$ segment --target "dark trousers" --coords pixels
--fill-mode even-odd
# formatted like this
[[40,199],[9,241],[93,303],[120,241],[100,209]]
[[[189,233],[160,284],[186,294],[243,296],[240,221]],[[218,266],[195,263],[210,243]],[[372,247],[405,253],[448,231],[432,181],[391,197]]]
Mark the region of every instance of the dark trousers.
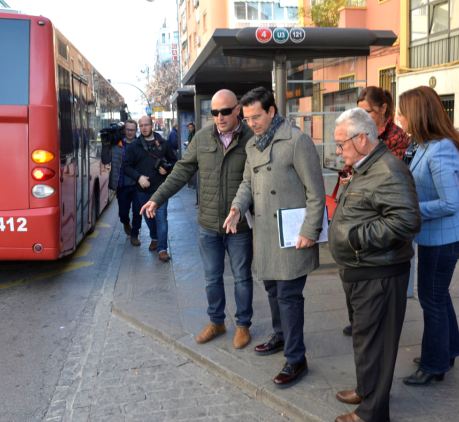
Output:
[[355,411],[358,416],[368,422],[386,422],[390,419],[389,408],[389,399],[401,331],[405,314],[407,297],[406,293],[409,280],[409,272],[395,276],[355,282],[343,282],[343,287],[348,301],[352,309],[353,318],[352,325],[352,334],[357,383],[356,393],[364,399]]
[[118,188],[116,192],[119,211],[119,216],[121,223],[126,224],[131,224],[130,213],[132,207],[132,225],[135,226],[136,225],[140,227],[141,221],[141,217],[138,212],[135,212],[134,207],[135,196],[137,191],[136,186],[127,186]]
[[459,355],[459,332],[456,314],[454,309],[449,290],[452,278],[459,255],[459,242],[437,246],[418,246],[418,294],[424,317],[424,329],[422,341],[421,363],[420,368],[427,373],[438,374],[448,371],[450,359]]
[[304,319],[304,302],[303,291],[306,280],[306,275],[293,280],[264,280],[264,286],[267,293],[271,312],[274,333],[284,340],[284,355],[289,364],[296,364],[304,361],[306,349],[304,343],[303,333]]

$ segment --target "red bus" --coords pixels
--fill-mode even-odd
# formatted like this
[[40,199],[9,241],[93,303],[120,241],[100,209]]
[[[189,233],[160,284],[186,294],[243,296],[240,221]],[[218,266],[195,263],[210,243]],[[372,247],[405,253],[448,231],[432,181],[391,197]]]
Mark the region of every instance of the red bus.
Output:
[[10,13],[0,13],[0,119],[0,260],[53,260],[73,252],[86,234],[94,228],[97,217],[109,202],[108,173],[100,160],[102,146],[98,135],[101,128],[121,119],[125,105],[124,100],[110,84],[64,36],[46,18]]

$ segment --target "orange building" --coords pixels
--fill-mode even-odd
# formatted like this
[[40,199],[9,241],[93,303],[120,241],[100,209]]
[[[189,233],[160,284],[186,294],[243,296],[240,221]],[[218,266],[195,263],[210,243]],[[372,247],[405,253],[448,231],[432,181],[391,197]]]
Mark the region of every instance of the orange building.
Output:
[[304,18],[308,15],[309,5],[309,0],[266,0],[246,1],[224,0],[178,0],[179,33],[181,48],[182,74],[185,74],[194,62],[217,28],[241,28],[251,26],[280,26],[285,27],[304,26]]

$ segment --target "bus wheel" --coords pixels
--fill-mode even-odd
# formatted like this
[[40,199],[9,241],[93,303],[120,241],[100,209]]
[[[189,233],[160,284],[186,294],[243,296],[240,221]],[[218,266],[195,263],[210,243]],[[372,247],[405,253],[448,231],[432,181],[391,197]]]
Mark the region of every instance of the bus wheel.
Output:
[[88,232],[89,234],[94,232],[96,225],[97,217],[99,214],[99,197],[97,193],[98,192],[95,192],[92,199],[91,214],[91,224]]

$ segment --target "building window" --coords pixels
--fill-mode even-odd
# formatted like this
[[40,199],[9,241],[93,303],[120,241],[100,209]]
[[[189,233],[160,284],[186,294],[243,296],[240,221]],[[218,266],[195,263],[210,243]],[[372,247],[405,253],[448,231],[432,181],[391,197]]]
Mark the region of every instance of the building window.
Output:
[[448,115],[452,122],[454,122],[454,94],[450,95],[441,95],[440,98],[445,109]]
[[207,15],[205,12],[202,16],[202,24],[203,32],[205,33],[207,30]]
[[459,0],[410,0],[410,67],[417,68],[443,64],[459,60],[459,13]]
[[259,1],[234,1],[234,15],[237,20],[250,21],[289,21],[296,22],[298,19],[298,7],[291,6],[291,2],[284,2],[280,0],[268,1],[261,0]]
[[391,67],[393,68],[384,69],[379,71],[379,85],[381,88],[390,92],[393,99],[395,101],[397,97],[396,96],[396,71],[395,67]]
[[345,75],[339,78],[339,90],[345,90],[351,88],[353,88],[355,85],[355,74],[347,74],[349,75]]

